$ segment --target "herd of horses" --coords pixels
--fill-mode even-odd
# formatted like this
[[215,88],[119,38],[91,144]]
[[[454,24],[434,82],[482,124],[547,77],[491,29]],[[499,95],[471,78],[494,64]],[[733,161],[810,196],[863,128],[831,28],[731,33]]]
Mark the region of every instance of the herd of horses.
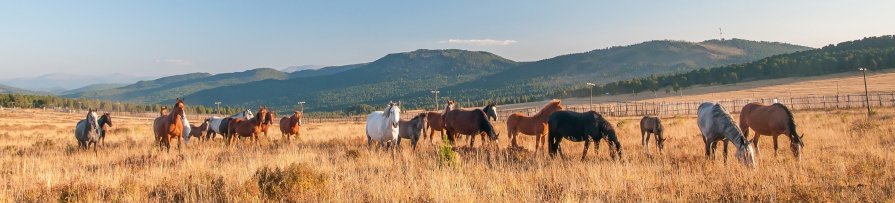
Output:
[[[433,111],[421,113],[408,120],[401,119],[401,102],[390,102],[384,110],[370,113],[367,117],[365,131],[368,147],[372,148],[375,141],[379,147],[391,148],[393,144],[398,148],[402,139],[409,140],[414,151],[420,139],[428,139],[432,144],[435,131],[439,132],[443,141],[453,144],[465,134],[469,147],[474,147],[475,136],[479,135],[484,145],[496,147],[500,137],[492,123],[498,120],[496,104],[492,103],[482,108],[463,109],[456,107],[454,100],[449,100],[442,112]],[[773,136],[775,155],[778,147],[777,136],[784,135],[790,139],[792,152],[797,159],[801,158],[802,138],[797,132],[792,112],[783,104],[776,103],[769,105],[758,103],[749,103],[742,108],[738,126],[727,110],[718,103],[704,102],[697,109],[697,124],[705,145],[705,156],[713,160],[718,144],[723,143],[723,154],[726,163],[729,142],[736,147],[735,156],[740,163],[753,167],[757,164],[755,159],[759,139],[762,135]],[[530,116],[518,112],[506,118],[506,127],[511,147],[518,148],[517,138],[519,134],[534,136],[536,140],[534,148],[537,152],[545,147],[551,157],[557,154],[564,157],[560,141],[585,142],[581,159],[585,159],[592,141],[598,150],[601,139],[606,138],[613,159],[622,157],[622,147],[612,123],[599,113],[594,111],[582,112],[566,111],[558,99],[549,102],[538,112]],[[227,144],[231,145],[239,138],[249,138],[260,147],[259,137],[267,135],[269,127],[273,124],[277,114],[262,105],[256,113],[246,110],[228,117],[209,117],[198,126],[189,124],[186,118],[184,101],[178,98],[169,113],[168,107],[162,108],[152,127],[156,145],[169,151],[174,140],[180,148],[181,141],[188,141],[192,137],[203,141],[213,139],[220,133]],[[108,112],[98,118],[95,110],[90,109],[86,118],[77,123],[75,133],[79,148],[88,149],[91,144],[96,152],[96,145],[103,142],[107,129],[113,126],[111,116]],[[650,138],[654,137],[658,153],[662,153],[667,138],[660,117],[645,116],[640,120],[641,140],[644,152],[649,153]],[[285,142],[289,143],[293,136],[299,137],[302,123],[302,112],[294,111],[292,115],[280,118],[280,131]],[[752,141],[748,140],[749,128],[755,132]]]

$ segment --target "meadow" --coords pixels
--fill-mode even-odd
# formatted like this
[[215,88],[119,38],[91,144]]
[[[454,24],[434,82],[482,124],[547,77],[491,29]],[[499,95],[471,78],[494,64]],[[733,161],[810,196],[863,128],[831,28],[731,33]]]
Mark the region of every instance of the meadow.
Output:
[[260,149],[247,142],[232,146],[225,146],[220,138],[205,142],[194,140],[183,148],[166,153],[153,144],[148,119],[115,117],[115,125],[106,142],[97,152],[78,150],[72,131],[74,124],[82,115],[20,109],[0,111],[0,201],[31,202],[67,201],[82,202],[253,202],[276,201],[373,202],[449,202],[510,201],[514,202],[643,201],[709,202],[726,201],[781,201],[840,202],[892,201],[895,185],[895,109],[877,109],[873,119],[867,119],[864,109],[807,111],[794,112],[805,143],[802,161],[795,160],[789,149],[789,140],[781,136],[779,153],[774,155],[770,137],[763,137],[757,169],[746,168],[736,162],[732,152],[727,163],[722,160],[706,160],[694,117],[663,117],[669,139],[662,154],[657,153],[654,142],[646,153],[640,143],[638,117],[609,118],[616,126],[623,149],[623,159],[611,160],[605,141],[584,160],[579,159],[584,144],[562,141],[566,158],[550,158],[543,149],[534,149],[534,136],[522,136],[520,142],[525,149],[509,149],[503,121],[495,123],[501,135],[498,149],[483,147],[468,148],[464,142],[447,151],[440,141],[423,140],[415,151],[406,144],[396,152],[367,147],[362,123],[317,123],[304,125],[300,139],[289,144],[281,142],[279,132],[270,133]]

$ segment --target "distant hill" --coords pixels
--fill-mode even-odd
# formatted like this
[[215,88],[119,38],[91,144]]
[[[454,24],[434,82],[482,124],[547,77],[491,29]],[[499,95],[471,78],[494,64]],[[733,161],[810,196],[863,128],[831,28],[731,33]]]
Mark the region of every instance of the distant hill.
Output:
[[302,78],[319,76],[335,74],[349,70],[366,65],[366,62],[361,64],[355,64],[339,66],[334,66],[324,67],[317,69],[306,69],[292,72],[288,73],[290,78]]
[[48,95],[51,93],[36,91],[28,90],[11,86],[0,84],[0,94],[16,94],[37,95]]
[[70,94],[64,96],[78,98],[80,97],[146,103],[155,103],[169,100],[191,94],[195,92],[207,89],[270,79],[280,80],[288,78],[287,74],[274,69],[266,68],[260,68],[241,72],[227,73],[214,75],[206,73],[195,73],[165,77],[149,81],[141,81],[134,84],[112,89],[96,91],[88,91],[80,93]]
[[314,70],[326,67],[329,67],[325,65],[302,65],[298,66],[291,66],[286,68],[280,71],[287,73],[292,73],[297,71],[308,70]]
[[[321,110],[340,110],[349,106],[362,103],[379,104],[404,97],[410,93],[425,91],[438,87],[448,86],[477,79],[484,76],[500,72],[517,65],[518,63],[487,52],[468,51],[451,49],[452,50],[418,50],[410,52],[390,54],[373,62],[335,74],[312,77],[262,81],[205,90],[186,96],[193,102],[200,104],[210,104],[219,100],[229,104],[235,104],[251,106],[262,104],[283,108],[294,106],[297,101],[306,101],[310,108]],[[241,94],[232,94],[237,91]]]
[[65,95],[76,94],[85,92],[98,91],[108,90],[126,86],[128,84],[109,84],[103,83],[101,84],[96,84],[88,85],[83,87],[65,91],[58,93],[60,95]]
[[54,73],[33,77],[26,77],[2,80],[0,83],[21,88],[32,90],[55,93],[58,94],[69,90],[94,84],[108,84],[112,83],[127,84],[133,83],[142,80],[148,79],[151,77],[141,76],[136,76],[124,74],[81,73],[77,74],[67,73]]
[[638,77],[683,72],[703,68],[709,68],[732,64],[749,62],[775,55],[809,50],[809,47],[773,42],[761,42],[738,39],[729,40],[711,40],[700,42],[674,41],[664,40],[647,42],[626,46],[620,46],[595,50],[583,53],[565,55],[539,61],[524,64],[501,73],[492,75],[467,83],[444,89],[445,95],[474,95],[480,99],[488,99],[498,97],[513,97],[521,95],[535,96],[545,94],[560,89],[583,84],[589,82],[601,84]]

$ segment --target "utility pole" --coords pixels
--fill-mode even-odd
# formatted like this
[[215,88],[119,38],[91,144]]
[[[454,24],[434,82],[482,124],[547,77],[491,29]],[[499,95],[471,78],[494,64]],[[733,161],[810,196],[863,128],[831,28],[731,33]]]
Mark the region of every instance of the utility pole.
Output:
[[435,109],[432,111],[436,111],[440,108],[437,107],[439,106],[438,99],[438,95],[440,92],[440,91],[436,89],[436,90],[429,91],[434,94],[434,99]]
[[300,106],[300,112],[302,112],[303,114],[304,109],[303,104],[307,102],[303,101],[299,101],[298,103]]
[[869,116],[870,118],[872,110],[871,112],[869,93],[868,90],[868,87],[866,75],[867,68],[860,68],[858,69],[862,71],[863,76],[865,91],[865,99],[867,110],[868,118]]
[[213,103],[217,106],[216,109],[217,107],[216,112],[217,114],[221,114],[220,110],[220,106],[221,102],[220,101],[217,101]]
[[589,106],[591,111],[593,111],[593,89],[595,86],[595,84],[589,82],[585,84],[589,87],[590,91],[590,97]]

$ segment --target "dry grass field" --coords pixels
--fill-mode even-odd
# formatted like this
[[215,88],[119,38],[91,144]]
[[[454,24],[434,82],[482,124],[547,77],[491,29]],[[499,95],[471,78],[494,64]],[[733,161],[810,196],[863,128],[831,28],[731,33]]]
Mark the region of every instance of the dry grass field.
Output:
[[757,169],[749,169],[738,164],[732,156],[727,164],[720,160],[706,160],[693,117],[664,118],[669,138],[664,154],[657,154],[654,146],[647,155],[641,147],[637,118],[610,118],[617,126],[625,157],[619,160],[609,158],[605,141],[597,153],[588,154],[589,160],[579,160],[582,143],[563,142],[566,159],[552,159],[541,151],[534,151],[534,137],[524,136],[520,142],[526,149],[507,149],[508,142],[503,123],[497,123],[501,133],[499,149],[457,147],[454,161],[447,159],[437,145],[423,144],[414,152],[407,146],[395,153],[366,147],[362,123],[311,124],[304,126],[301,139],[290,144],[281,143],[279,133],[272,133],[259,150],[247,142],[235,147],[225,147],[220,138],[207,142],[194,142],[180,150],[165,153],[153,145],[148,121],[131,118],[115,118],[115,129],[107,139],[107,146],[97,152],[76,150],[72,129],[79,115],[24,110],[0,111],[0,195],[0,201],[31,202],[67,201],[86,202],[106,201],[115,202],[252,202],[275,201],[380,202],[453,202],[504,201],[525,202],[632,201],[684,201],[706,202],[729,201],[785,201],[840,202],[893,201],[895,186],[895,109],[878,109],[874,119],[868,120],[862,109],[795,112],[801,133],[806,136],[802,161],[793,160],[788,139],[781,139],[780,153],[774,157],[769,138],[764,138]]

